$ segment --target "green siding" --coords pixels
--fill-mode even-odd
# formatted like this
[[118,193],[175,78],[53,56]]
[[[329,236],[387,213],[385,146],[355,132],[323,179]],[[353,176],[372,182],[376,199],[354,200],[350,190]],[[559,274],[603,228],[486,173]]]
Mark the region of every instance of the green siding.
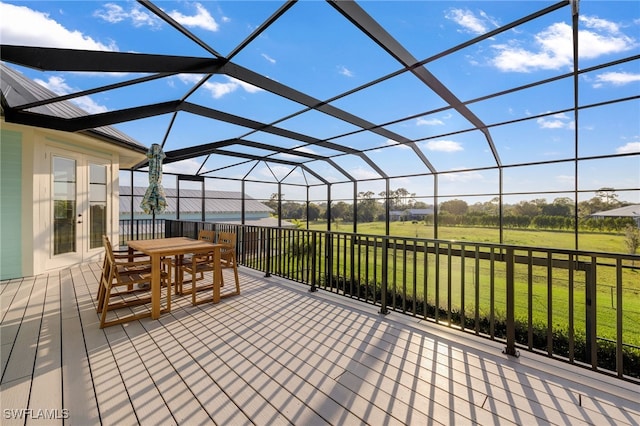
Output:
[[21,234],[22,226],[22,136],[19,132],[0,130],[0,280],[22,277],[22,238]]

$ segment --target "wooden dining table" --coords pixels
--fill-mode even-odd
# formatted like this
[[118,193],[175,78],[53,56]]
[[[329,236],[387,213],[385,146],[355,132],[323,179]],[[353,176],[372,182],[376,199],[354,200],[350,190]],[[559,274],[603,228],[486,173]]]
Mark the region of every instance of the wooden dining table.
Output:
[[[218,303],[220,299],[222,276],[220,264],[220,249],[227,245],[184,237],[173,237],[167,238],[141,240],[129,240],[127,244],[131,252],[136,250],[149,256],[152,264],[151,297],[151,302],[152,306],[151,315],[151,319],[159,319],[161,312],[161,260],[165,257],[174,256],[178,259],[187,254],[195,254],[211,252],[213,251],[214,255],[213,290],[213,303]],[[179,266],[179,261],[175,263]],[[182,274],[176,274],[177,277]]]

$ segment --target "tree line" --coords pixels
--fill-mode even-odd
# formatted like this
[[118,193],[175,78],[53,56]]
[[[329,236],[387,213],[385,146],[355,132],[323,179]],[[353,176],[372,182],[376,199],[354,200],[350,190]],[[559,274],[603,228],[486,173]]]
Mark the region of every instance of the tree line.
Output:
[[[559,197],[550,202],[543,198],[521,201],[514,204],[502,204],[502,226],[509,228],[527,228],[553,230],[568,230],[575,229],[575,203],[570,197]],[[417,221],[411,214],[412,209],[421,209],[427,211],[418,220],[428,225],[434,222],[434,206],[421,201],[417,201],[415,195],[403,188],[390,191],[389,197],[384,191],[376,195],[373,191],[359,192],[357,203],[357,219],[359,223],[385,220],[387,201],[391,211],[401,212],[397,220]],[[441,202],[438,207],[438,220],[440,225],[455,226],[499,227],[500,223],[499,211],[500,199],[496,197],[488,201],[470,204],[460,199],[453,199]],[[601,232],[624,232],[628,226],[637,226],[632,217],[617,217],[597,218],[590,216],[597,212],[625,206],[631,204],[619,200],[615,190],[608,188],[600,188],[593,198],[578,203],[578,226],[581,230]],[[283,219],[316,221],[322,219],[327,219],[327,203],[303,203],[284,200],[282,195],[281,213]],[[342,201],[332,203],[330,220],[335,221],[353,222],[354,218],[353,204]],[[277,194],[272,194],[271,198],[266,204],[277,212],[279,199]]]

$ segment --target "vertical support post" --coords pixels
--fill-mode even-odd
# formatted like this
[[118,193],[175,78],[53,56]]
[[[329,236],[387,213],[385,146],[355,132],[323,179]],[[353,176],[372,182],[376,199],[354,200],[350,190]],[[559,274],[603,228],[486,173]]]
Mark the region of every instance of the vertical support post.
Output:
[[[434,193],[433,200],[434,200],[433,207],[433,219],[434,239],[438,239],[439,235],[438,230],[439,226],[438,210],[439,212],[438,201],[438,174],[433,174],[434,181],[434,185],[433,189]],[[439,277],[436,276],[436,283]],[[436,313],[439,307],[436,306]]]
[[305,229],[309,230],[309,225],[310,205],[310,189],[308,185],[307,184],[306,191],[306,197],[305,212],[306,224]]
[[271,234],[271,228],[268,227],[263,229],[266,234],[265,241],[265,259],[266,263],[265,268],[265,277],[270,277],[271,275]]
[[205,181],[203,177],[201,184],[201,221],[204,222],[206,221],[206,190]]
[[624,372],[623,341],[623,303],[622,280],[622,259],[618,258],[616,262],[616,370],[618,378],[623,378]]
[[587,265],[586,272],[585,295],[586,323],[586,359],[587,363],[590,363],[593,369],[597,369],[597,344],[596,321],[596,259],[592,257],[591,263]]
[[389,178],[385,178],[385,194],[386,192],[385,201],[385,235],[389,236],[390,234],[390,217],[389,219],[390,211],[390,180]]
[[357,196],[358,192],[358,188],[357,181],[353,181],[353,223],[352,227],[353,229],[352,233],[357,233],[358,221],[358,212],[357,203],[358,199]]
[[381,289],[381,307],[380,312],[382,315],[386,315],[389,313],[387,307],[387,299],[388,277],[388,251],[389,237],[385,235],[382,239],[382,266]]
[[244,178],[241,182],[241,224],[244,225],[246,224],[246,202],[245,181]]
[[515,277],[514,250],[512,247],[507,247],[506,250],[506,327],[506,346],[503,352],[505,354],[518,357],[519,353],[515,348],[515,339],[516,335],[515,330],[515,298],[514,275]]
[[131,189],[130,212],[130,219],[131,219],[129,227],[130,231],[129,232],[129,236],[126,241],[133,239],[134,231],[134,197],[135,193],[134,178],[134,172],[132,168],[130,175],[131,175],[130,182],[131,180]]
[[278,228],[282,228],[282,196],[283,198],[282,189],[282,183],[278,181],[278,204],[277,208],[278,222]]
[[332,211],[331,206],[332,202],[331,189],[331,184],[327,184],[327,208],[326,212],[327,218],[327,231],[331,231],[332,215]]
[[317,232],[313,231],[312,230],[311,253],[311,283],[310,292],[316,292],[317,290],[316,284],[317,268]]

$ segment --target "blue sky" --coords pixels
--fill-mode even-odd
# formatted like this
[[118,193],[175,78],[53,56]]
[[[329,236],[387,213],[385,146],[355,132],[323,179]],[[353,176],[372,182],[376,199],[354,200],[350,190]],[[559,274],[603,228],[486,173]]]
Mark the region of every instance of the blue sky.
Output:
[[[231,61],[323,101],[399,70],[401,66],[324,1],[300,1]],[[135,2],[69,1],[0,2],[1,43],[11,44],[195,56],[211,55]],[[463,102],[569,72],[573,69],[570,7],[566,7],[427,64],[427,69]],[[419,61],[556,3],[543,1],[365,1],[358,3]],[[498,172],[464,170],[495,166],[496,161],[480,131],[455,133],[470,128],[469,122],[454,110],[449,109],[386,126],[391,130],[413,141],[438,171],[463,171],[439,176],[439,195],[479,195],[469,201],[482,201],[498,191]],[[157,5],[223,56],[227,55],[280,6],[280,1],[160,1]],[[580,69],[587,68],[640,54],[640,1],[581,1],[580,6]],[[491,128],[491,135],[503,165],[574,158],[575,116],[569,111]],[[331,103],[335,106],[377,124],[444,107],[446,103],[411,74],[406,73]],[[640,151],[640,102],[636,100],[581,111],[578,123],[578,156],[595,156]],[[301,106],[228,76],[215,75],[189,98],[191,102],[267,123],[302,110]],[[486,124],[503,123],[573,107],[573,79],[564,80],[469,105],[469,109]],[[75,100],[79,106],[93,113],[182,98],[201,76],[180,74],[140,86],[106,92]],[[578,190],[593,190],[604,187],[627,189],[619,198],[640,204],[640,156],[579,162]],[[580,75],[579,104],[587,105],[640,94],[640,59]],[[426,168],[409,148],[375,134],[359,133],[332,140],[361,149],[390,176],[424,173]],[[566,163],[505,169],[504,192],[574,191],[574,163]],[[249,130],[181,112],[164,146],[170,150],[247,135]],[[247,164],[231,157],[213,156],[203,169],[217,171],[212,175],[315,183],[319,180],[284,165]],[[136,77],[131,75],[113,74],[47,72],[17,68],[59,95]],[[313,110],[277,124],[281,127],[322,139],[352,132],[358,128]],[[164,140],[170,114],[116,126],[146,145]],[[252,134],[245,138],[293,149],[274,158],[302,160],[295,151],[332,155],[335,151],[268,134]],[[343,155],[333,160],[357,179],[375,178],[379,175],[362,160]],[[392,181],[391,188],[403,187],[419,196],[431,196],[432,178],[399,178]],[[345,181],[344,175],[321,161],[309,165],[330,182]],[[164,166],[166,171],[193,171],[200,165],[194,160]],[[380,193],[383,182],[360,182],[358,190]],[[350,185],[337,185],[332,196],[351,198]],[[314,188],[312,197],[322,198],[327,190]],[[300,190],[289,188],[287,198],[296,199]],[[555,198],[551,195],[513,197],[509,198]],[[260,195],[263,186],[254,185],[252,191]],[[263,191],[274,192],[272,185]]]

